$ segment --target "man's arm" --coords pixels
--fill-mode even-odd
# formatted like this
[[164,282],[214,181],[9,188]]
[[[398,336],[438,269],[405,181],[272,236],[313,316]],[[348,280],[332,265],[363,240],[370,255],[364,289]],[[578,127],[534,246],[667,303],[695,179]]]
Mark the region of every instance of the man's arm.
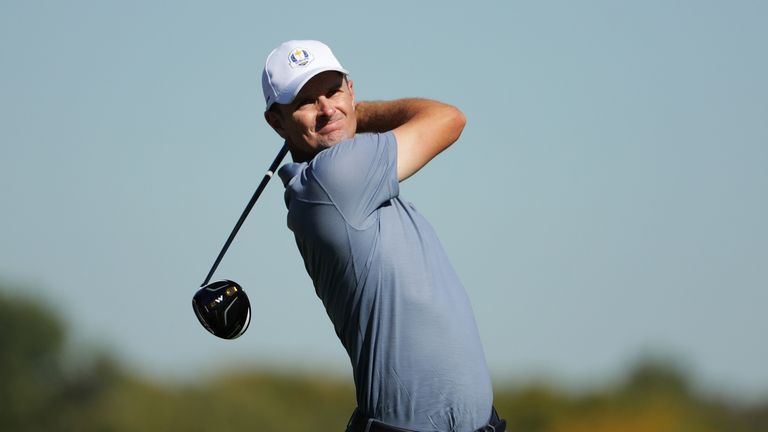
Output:
[[399,181],[403,181],[415,173],[441,152],[458,139],[466,123],[465,115],[455,107],[437,101],[422,99],[402,99],[385,102],[361,102],[356,105],[357,132],[378,132],[393,131],[397,141],[397,173]]

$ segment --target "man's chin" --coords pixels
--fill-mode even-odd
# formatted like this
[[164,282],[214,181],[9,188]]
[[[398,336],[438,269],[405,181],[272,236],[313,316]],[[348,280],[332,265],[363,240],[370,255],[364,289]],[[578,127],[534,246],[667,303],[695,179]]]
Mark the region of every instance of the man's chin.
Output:
[[329,148],[341,142],[351,138],[354,136],[346,136],[349,135],[342,132],[344,131],[339,131],[327,135],[318,140],[318,144],[323,148]]

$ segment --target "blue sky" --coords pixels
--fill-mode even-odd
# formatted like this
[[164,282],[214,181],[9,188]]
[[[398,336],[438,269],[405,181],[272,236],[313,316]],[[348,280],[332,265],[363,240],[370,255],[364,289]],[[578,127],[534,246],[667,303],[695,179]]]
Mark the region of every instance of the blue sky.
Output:
[[270,184],[214,277],[238,280],[250,295],[255,316],[251,330],[235,342],[220,341],[204,332],[191,312],[191,298],[281,142],[262,120],[261,70],[265,56],[282,40],[310,38],[326,41],[351,74],[359,99],[388,99],[412,96],[436,98],[459,106],[469,119],[461,140],[402,186],[402,193],[432,221],[471,297],[492,372],[501,379],[545,375],[575,384],[610,379],[639,356],[661,352],[681,360],[708,387],[741,395],[768,394],[768,344],[762,342],[768,325],[768,227],[768,116],[767,5],[758,1],[532,2],[474,2],[456,7],[439,2],[334,3],[298,2],[265,6],[255,2],[17,2],[0,1],[0,276],[55,305],[72,325],[78,344],[107,347],[144,373],[181,377],[226,365],[239,367],[284,366],[349,373],[348,361],[311,286],[286,225],[281,184]]

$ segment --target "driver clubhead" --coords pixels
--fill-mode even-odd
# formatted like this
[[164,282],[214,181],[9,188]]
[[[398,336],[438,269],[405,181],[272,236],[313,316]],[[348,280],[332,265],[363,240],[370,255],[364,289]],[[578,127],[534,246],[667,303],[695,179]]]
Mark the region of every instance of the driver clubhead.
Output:
[[242,335],[248,328],[251,317],[251,311],[249,299],[239,284],[230,280],[221,280],[206,285],[199,289],[193,297],[192,303],[194,312],[201,323],[209,332],[223,339],[234,339]]

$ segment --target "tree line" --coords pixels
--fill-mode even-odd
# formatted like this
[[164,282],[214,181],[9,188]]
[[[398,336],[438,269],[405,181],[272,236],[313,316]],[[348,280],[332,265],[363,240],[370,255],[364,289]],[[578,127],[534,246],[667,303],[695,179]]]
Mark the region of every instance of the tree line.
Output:
[[[332,378],[258,370],[219,375],[197,383],[162,383],[134,373],[105,353],[94,352],[82,355],[74,362],[64,354],[68,333],[63,319],[47,306],[9,290],[0,288],[0,431],[128,432],[177,431],[342,432],[354,405],[354,389],[350,383]],[[629,371],[621,382],[610,387],[573,392],[544,383],[495,383],[495,405],[508,422],[508,432],[671,432],[692,431],[768,432],[768,401],[746,403],[719,399],[698,393],[683,370],[668,363],[649,361],[640,363]]]

